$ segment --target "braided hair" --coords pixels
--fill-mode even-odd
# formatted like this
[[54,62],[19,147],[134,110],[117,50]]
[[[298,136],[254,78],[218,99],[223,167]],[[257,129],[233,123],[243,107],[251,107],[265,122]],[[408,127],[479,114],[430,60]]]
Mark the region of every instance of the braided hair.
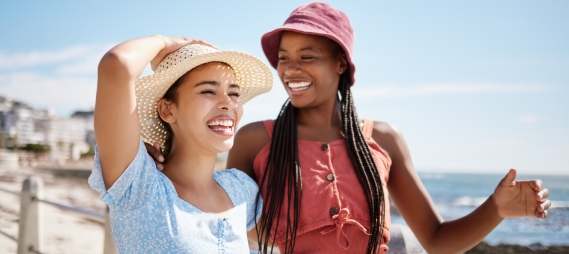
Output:
[[[281,226],[280,218],[281,212],[286,212],[286,224],[282,223],[286,228],[286,242],[284,248],[284,253],[293,253],[300,216],[300,208],[302,192],[302,179],[298,151],[296,114],[297,110],[287,98],[275,122],[267,165],[259,187],[266,185],[266,189],[263,215],[258,223],[257,229],[259,248],[260,253],[266,253],[270,241],[274,244],[278,227]],[[385,205],[384,191],[380,176],[360,127],[351,92],[349,78],[346,74],[350,72],[346,71],[341,75],[338,89],[340,95],[342,127],[349,157],[367,200],[370,217],[370,233],[366,253],[377,253],[383,232]],[[260,192],[257,196],[257,204],[259,201]],[[270,233],[275,232],[271,240]]]

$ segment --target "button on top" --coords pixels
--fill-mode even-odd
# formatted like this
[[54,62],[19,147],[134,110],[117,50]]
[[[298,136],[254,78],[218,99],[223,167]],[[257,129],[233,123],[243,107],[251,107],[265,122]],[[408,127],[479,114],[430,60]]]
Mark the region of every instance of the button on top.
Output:
[[338,214],[339,212],[338,208],[334,207],[330,208],[330,215],[333,216]]
[[328,179],[326,180],[333,181],[335,179],[335,175],[333,174],[328,174],[326,178]]
[[328,150],[329,146],[329,144],[327,143],[323,143],[321,147],[322,151],[324,151]]

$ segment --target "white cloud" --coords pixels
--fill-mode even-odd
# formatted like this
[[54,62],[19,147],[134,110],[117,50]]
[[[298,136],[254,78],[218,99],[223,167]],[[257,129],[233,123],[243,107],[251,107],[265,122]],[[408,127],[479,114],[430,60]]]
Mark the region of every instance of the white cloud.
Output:
[[0,51],[0,68],[7,69],[12,69],[25,67],[29,67],[41,64],[53,63],[57,63],[69,60],[78,58],[86,54],[89,50],[89,46],[77,46],[69,48],[53,51],[35,51],[23,53],[17,53],[10,55],[5,54]]
[[517,85],[494,83],[440,83],[436,84],[420,85],[418,86],[404,87],[393,85],[363,86],[354,86],[354,95],[360,98],[396,97],[403,97],[424,96],[446,94],[470,94],[493,93],[525,93],[543,91],[548,89],[548,87],[543,85]]
[[109,50],[114,44],[106,44],[104,45],[80,45],[62,49],[56,50],[21,52],[17,52],[12,54],[8,54],[4,52],[0,52],[0,69],[14,70],[15,69],[23,69],[44,64],[66,64],[59,67],[58,72],[65,74],[79,74],[92,73],[96,72],[98,62],[105,52]]
[[82,77],[56,76],[50,76],[29,72],[20,72],[16,73],[0,75],[0,87],[3,96],[24,102],[38,108],[53,108],[57,109],[59,114],[69,113],[76,109],[88,109],[94,106],[96,89],[96,81],[94,78]]
[[[94,106],[96,89],[96,79],[97,65],[104,53],[111,48],[114,44],[90,45],[75,46],[59,50],[22,52],[9,55],[0,53],[0,73],[0,88],[2,95],[12,99],[21,101],[40,109],[51,108],[55,109],[59,115],[63,116],[77,109],[89,109]],[[30,68],[43,64],[50,64],[57,71],[49,73],[34,70]]]
[[518,116],[518,122],[520,122],[526,124],[532,124],[540,121],[541,119],[541,117],[537,115],[527,114],[523,115]]
[[112,44],[108,44],[103,46],[91,46],[88,52],[85,52],[82,56],[78,57],[76,61],[60,66],[57,70],[57,72],[64,75],[79,74],[96,74],[98,64],[103,55],[110,49],[115,45]]

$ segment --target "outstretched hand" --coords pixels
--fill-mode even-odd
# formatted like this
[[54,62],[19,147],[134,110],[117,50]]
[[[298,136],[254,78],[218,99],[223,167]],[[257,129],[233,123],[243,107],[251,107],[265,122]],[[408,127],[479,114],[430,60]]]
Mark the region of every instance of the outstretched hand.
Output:
[[157,166],[158,170],[162,171],[164,167],[162,163],[163,161],[164,163],[164,157],[161,153],[161,151],[160,146],[158,142],[156,142],[152,145],[145,143],[144,142],[147,151],[148,153],[153,159]]
[[542,180],[528,180],[516,181],[515,178],[517,173],[515,169],[510,169],[506,176],[504,177],[496,188],[493,195],[494,200],[497,206],[499,215],[504,218],[511,217],[536,216],[541,219],[545,219],[547,216],[547,209],[551,206],[551,202],[546,199],[549,195],[549,191],[542,187]]

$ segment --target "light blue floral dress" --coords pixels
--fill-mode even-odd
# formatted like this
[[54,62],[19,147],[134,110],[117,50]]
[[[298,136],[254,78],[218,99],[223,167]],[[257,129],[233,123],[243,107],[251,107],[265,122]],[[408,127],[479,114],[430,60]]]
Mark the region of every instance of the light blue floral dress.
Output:
[[227,214],[224,220],[214,215],[204,213],[189,203],[179,198],[171,181],[162,173],[158,171],[153,160],[147,153],[141,140],[137,156],[110,189],[106,189],[103,180],[99,155],[97,150],[93,169],[89,179],[90,187],[101,193],[100,198],[109,205],[112,232],[115,242],[120,253],[249,253],[247,231],[253,228],[261,213],[261,206],[257,207],[257,218],[255,218],[255,201],[258,190],[257,184],[248,176],[239,170],[233,169],[214,172],[213,178],[228,194],[234,206]]

